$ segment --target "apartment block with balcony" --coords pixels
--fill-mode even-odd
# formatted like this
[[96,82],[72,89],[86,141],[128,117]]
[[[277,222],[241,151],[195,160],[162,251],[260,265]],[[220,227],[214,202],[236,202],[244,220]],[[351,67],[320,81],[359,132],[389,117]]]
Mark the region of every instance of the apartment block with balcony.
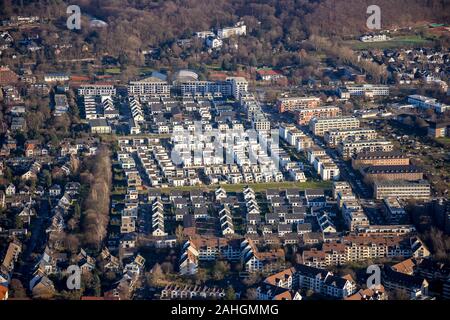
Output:
[[335,129],[343,129],[341,130],[359,128],[361,122],[357,118],[353,117],[335,117],[331,118],[313,118],[309,123],[309,128],[315,136],[324,136],[326,132]]

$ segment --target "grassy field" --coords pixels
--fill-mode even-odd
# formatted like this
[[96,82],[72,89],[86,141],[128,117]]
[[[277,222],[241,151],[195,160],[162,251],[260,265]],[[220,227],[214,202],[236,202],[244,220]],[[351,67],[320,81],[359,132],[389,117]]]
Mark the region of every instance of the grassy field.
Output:
[[365,43],[358,40],[352,40],[346,41],[343,43],[356,50],[375,49],[384,49],[405,47],[426,46],[432,45],[433,42],[418,35],[410,35],[408,36],[403,36],[395,37],[391,40],[387,41],[375,42],[371,42]]
[[139,70],[139,71],[141,75],[152,74],[150,73],[154,71],[154,69],[153,68],[147,67],[141,67]]
[[121,73],[121,72],[120,68],[107,68],[109,69],[105,69],[104,72],[108,74],[117,75]]
[[[228,192],[241,192],[245,186],[249,185],[257,192],[264,191],[268,189],[283,189],[298,188],[302,190],[309,189],[330,189],[332,184],[331,182],[327,181],[320,181],[318,182],[278,182],[268,183],[246,184],[230,184],[220,185]],[[155,188],[152,190],[159,190],[164,193],[170,192],[172,190],[177,190],[188,191],[192,190],[201,189],[205,191],[213,191],[217,189],[218,185],[213,185],[209,186],[187,186],[179,187],[159,188]]]
[[442,144],[445,148],[449,148],[450,146],[450,137],[445,137],[443,138],[438,138],[434,139],[439,143]]

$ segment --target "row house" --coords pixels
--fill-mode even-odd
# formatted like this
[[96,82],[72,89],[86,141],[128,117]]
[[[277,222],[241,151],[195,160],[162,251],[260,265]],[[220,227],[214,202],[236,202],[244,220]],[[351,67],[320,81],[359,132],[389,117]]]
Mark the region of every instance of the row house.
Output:
[[268,277],[264,280],[264,283],[277,287],[296,291],[297,290],[310,290],[318,294],[338,299],[344,299],[355,293],[356,289],[356,282],[348,275],[341,277],[336,276],[332,273],[324,269],[315,268],[300,264],[293,267],[282,271]]
[[303,263],[309,266],[320,267],[326,267],[332,265],[343,265],[352,262],[381,258],[428,256],[429,252],[422,242],[417,238],[390,237],[382,236],[373,236],[352,235],[343,237],[342,241],[335,241],[324,243],[321,250],[314,249],[303,251],[302,258]]

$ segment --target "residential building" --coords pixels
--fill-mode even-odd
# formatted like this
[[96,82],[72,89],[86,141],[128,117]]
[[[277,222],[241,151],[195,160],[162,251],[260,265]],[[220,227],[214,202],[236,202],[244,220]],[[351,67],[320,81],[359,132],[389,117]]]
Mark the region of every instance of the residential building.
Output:
[[314,267],[323,268],[333,265],[343,265],[351,262],[362,261],[370,259],[385,258],[402,257],[406,258],[420,256],[429,256],[429,252],[422,242],[416,238],[384,236],[351,235],[343,237],[341,241],[333,241],[324,243],[321,250],[314,248],[309,250],[305,250],[302,254],[302,263]]
[[363,175],[365,182],[371,184],[376,180],[385,180],[389,181],[396,180],[404,180],[411,181],[422,180],[424,175],[422,170],[415,166],[409,165],[404,166],[400,165],[393,166],[389,165],[390,166],[370,166],[360,170]]
[[217,30],[217,35],[218,37],[223,39],[228,38],[234,36],[239,36],[246,35],[247,30],[245,25],[244,22],[240,21],[241,22],[236,23],[234,27],[229,27],[221,28]]
[[389,96],[389,86],[385,85],[384,85],[383,85],[361,84],[363,85],[349,85],[345,87],[345,90],[340,89],[339,92],[347,92],[351,96],[362,96],[371,98],[381,96]]
[[324,136],[326,132],[335,129],[352,129],[359,128],[361,122],[357,118],[353,117],[336,117],[332,118],[313,118],[309,123],[309,128],[315,136]]
[[423,200],[425,199],[429,199],[431,195],[431,190],[430,185],[427,181],[423,180],[419,181],[405,181],[400,180],[396,181],[374,181],[374,198],[380,200],[384,198],[390,197],[394,197],[402,199],[408,199],[410,198]]
[[112,130],[108,123],[105,119],[91,119],[93,120],[89,120],[90,129],[91,133],[96,134],[111,134],[112,132]]
[[389,152],[365,152],[356,154],[352,158],[352,167],[356,170],[366,166],[398,166],[396,165],[406,166],[410,164],[409,158],[405,155],[399,152],[395,151]]
[[89,84],[82,84],[78,89],[78,94],[81,96],[115,96],[116,94],[116,89],[113,84],[107,83],[93,83]]
[[286,112],[291,111],[289,112],[298,111],[304,109],[316,108],[320,106],[321,102],[320,98],[316,97],[292,97],[288,98],[278,98],[276,105],[280,113]]
[[165,81],[155,77],[150,77],[145,79],[137,81],[130,81],[128,85],[128,96],[151,97],[170,97],[170,85]]
[[419,276],[414,275],[410,275],[400,272],[394,271],[390,266],[384,266],[381,279],[384,287],[388,290],[392,291],[399,290],[404,290],[410,297],[410,299],[414,299],[419,297],[428,295],[428,290],[429,284],[427,280]]
[[342,111],[339,107],[331,106],[324,106],[322,107],[318,107],[302,109],[295,111],[297,123],[300,125],[308,125],[311,119],[316,118],[331,118],[338,117],[342,115]]
[[450,106],[440,103],[437,102],[437,99],[431,98],[425,96],[417,95],[411,95],[409,96],[408,97],[408,103],[409,103],[423,110],[431,109],[439,113],[442,113],[449,109],[450,109]]
[[374,129],[358,128],[355,129],[335,129],[327,131],[324,136],[324,140],[329,147],[336,147],[340,142],[348,140],[354,141],[367,140],[371,140],[376,139],[377,133]]
[[450,122],[430,122],[430,126],[428,128],[428,136],[432,137],[433,138],[442,138],[450,136]]
[[65,82],[70,80],[70,76],[68,74],[62,73],[50,73],[52,74],[48,74],[44,75],[44,81],[47,82]]
[[382,139],[373,139],[375,140],[370,140],[350,141],[346,140],[341,142],[338,147],[338,150],[344,159],[348,159],[354,156],[356,156],[360,153],[373,152],[390,152],[394,150],[394,145],[389,141]]

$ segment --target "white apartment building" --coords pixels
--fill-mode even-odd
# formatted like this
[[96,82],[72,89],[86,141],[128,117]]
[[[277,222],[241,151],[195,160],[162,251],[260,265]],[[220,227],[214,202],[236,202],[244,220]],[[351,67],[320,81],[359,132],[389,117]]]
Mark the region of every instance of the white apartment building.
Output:
[[431,195],[431,190],[430,185],[427,181],[423,180],[415,182],[413,181],[374,181],[374,198],[380,200],[385,198],[394,197],[401,199],[407,199],[411,198],[416,199],[429,199]]
[[419,95],[412,95],[408,96],[408,103],[409,103],[419,108],[424,110],[431,109],[436,111],[437,112],[442,113],[450,109],[450,106],[440,103],[437,102],[437,99],[431,98],[425,96]]
[[374,129],[362,128],[358,128],[354,129],[335,129],[325,132],[324,139],[327,145],[331,147],[336,147],[340,142],[348,139],[353,141],[366,140],[371,140],[377,138],[377,133]]
[[239,99],[241,95],[241,94],[249,92],[248,91],[248,82],[245,78],[241,77],[227,77],[226,81],[231,83],[231,90],[232,94],[235,99]]
[[94,96],[84,96],[84,107],[85,119],[91,120],[92,119],[96,119],[98,118],[97,107],[97,103]]
[[178,81],[174,82],[174,87],[183,95],[191,94],[191,95],[195,96],[199,94],[202,95],[209,95],[207,94],[220,95],[226,97],[232,96],[232,86],[231,82],[223,81],[211,81],[189,80],[182,81]]
[[288,97],[284,98],[279,98],[277,101],[277,107],[279,111],[280,112],[293,111],[308,108],[316,108],[321,105],[321,101],[319,97]]
[[80,86],[78,90],[78,94],[82,96],[98,96],[96,95],[105,96],[115,96],[116,94],[116,89],[113,84],[103,83],[96,83],[92,84],[84,84]]
[[143,97],[141,96],[152,97],[170,97],[170,85],[165,81],[159,79],[155,77],[151,77],[138,81],[130,81],[128,85],[128,96],[138,96]]
[[246,25],[242,23],[244,22],[239,22],[233,27],[225,27],[227,28],[218,29],[217,34],[217,36],[223,39],[228,38],[232,36],[241,36],[246,35]]
[[345,88],[350,95],[351,96],[363,96],[368,97],[385,96],[389,96],[390,91],[389,90],[389,86],[385,85],[384,85],[383,85],[361,84],[363,85],[349,85]]
[[393,151],[394,146],[393,146],[392,142],[384,140],[379,139],[370,140],[350,141],[349,140],[343,141],[339,144],[338,149],[343,158],[347,159],[351,157],[360,153],[367,152],[388,152]]
[[335,129],[352,129],[359,128],[361,122],[357,118],[353,117],[335,117],[331,118],[314,118],[310,121],[309,126],[310,130],[312,131],[314,135],[320,136],[324,136],[325,132]]
[[326,181],[331,180],[338,180],[340,176],[340,171],[337,165],[333,162],[325,162],[320,164],[319,173],[322,179],[322,180]]

